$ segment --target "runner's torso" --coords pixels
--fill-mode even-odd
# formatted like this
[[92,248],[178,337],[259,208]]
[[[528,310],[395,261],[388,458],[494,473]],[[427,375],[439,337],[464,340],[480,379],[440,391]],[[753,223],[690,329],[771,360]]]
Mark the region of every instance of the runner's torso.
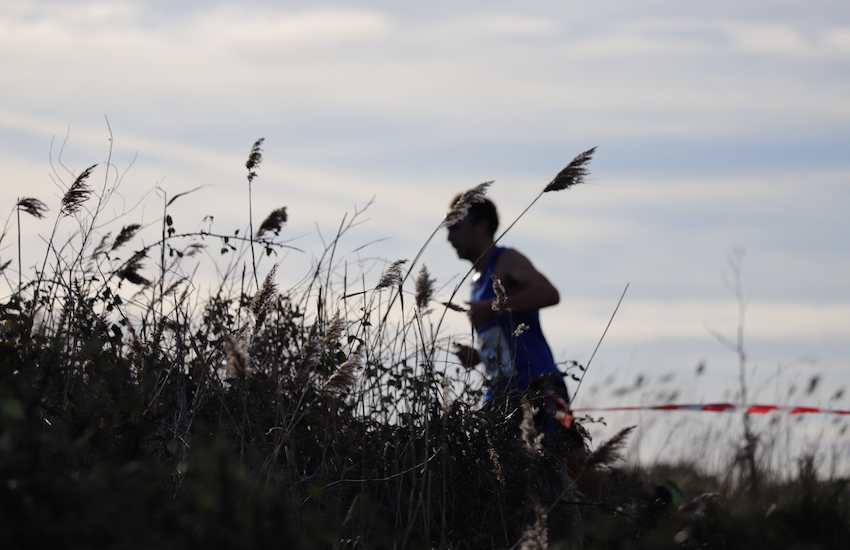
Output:
[[[558,371],[551,351],[543,335],[539,319],[539,312],[535,310],[526,312],[501,312],[477,328],[481,359],[484,364],[489,386],[484,399],[489,399],[494,391],[511,388],[526,389],[535,377]],[[493,286],[493,271],[499,256],[506,248],[498,247],[493,250],[485,267],[472,285],[471,294],[471,301],[495,299],[496,295]]]

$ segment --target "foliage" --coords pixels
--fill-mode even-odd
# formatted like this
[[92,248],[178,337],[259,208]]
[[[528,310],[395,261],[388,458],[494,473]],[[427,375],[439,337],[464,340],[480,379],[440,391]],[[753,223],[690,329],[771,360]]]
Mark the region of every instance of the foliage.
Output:
[[[454,296],[436,298],[426,269],[420,268],[415,308],[404,309],[403,288],[414,266],[405,273],[402,261],[393,262],[372,290],[351,293],[332,284],[335,244],[354,223],[343,224],[306,285],[282,295],[276,287],[274,267],[260,286],[252,249],[259,244],[268,254],[285,246],[278,239],[287,210],[277,207],[256,234],[179,233],[170,210],[178,196],[164,201],[159,239],[122,256],[142,226],[126,224],[115,239],[96,231],[110,193],[87,187],[94,165],[73,180],[55,222],[42,267],[28,283],[21,276],[0,307],[0,547],[156,548],[496,548],[569,547],[583,536],[587,548],[749,547],[791,541],[835,547],[848,541],[846,482],[818,482],[804,466],[791,491],[777,486],[769,510],[742,499],[698,497],[679,510],[637,497],[622,483],[595,489],[566,490],[564,453],[577,448],[529,444],[523,405],[510,396],[479,407],[480,388],[452,377],[435,355],[446,339],[427,315],[443,315]],[[217,292],[197,297],[179,265],[213,240],[221,243],[220,254],[250,259],[248,285],[233,267],[224,270]],[[57,226],[77,220],[73,242],[61,246],[53,241]],[[29,197],[16,205],[20,212],[41,218],[47,207]],[[258,139],[247,162],[249,185],[253,184],[261,158]],[[694,497],[713,490],[708,479],[687,489]],[[339,303],[358,313],[350,319],[329,305]],[[581,169],[592,151],[581,155]]]

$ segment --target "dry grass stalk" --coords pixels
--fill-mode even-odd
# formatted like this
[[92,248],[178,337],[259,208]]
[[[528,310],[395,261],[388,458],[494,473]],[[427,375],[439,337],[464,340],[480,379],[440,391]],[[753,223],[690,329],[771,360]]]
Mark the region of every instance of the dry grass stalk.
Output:
[[276,263],[271,269],[267,275],[262,286],[252,299],[250,309],[255,319],[254,330],[255,334],[261,327],[272,304],[277,293],[277,287],[274,281],[278,265]]
[[141,228],[141,224],[130,224],[122,228],[112,245],[110,250],[113,251],[125,244],[135,236]]
[[522,396],[522,409],[523,417],[520,428],[522,438],[530,455],[535,457],[538,452],[544,434],[538,434],[533,419],[537,411],[531,404],[525,395]]
[[488,453],[494,468],[494,472],[499,482],[500,488],[503,493],[506,489],[506,484],[502,468],[497,451],[496,451],[492,440],[487,433],[486,437],[488,445]]
[[360,367],[361,359],[361,353],[358,351],[349,355],[348,359],[339,366],[336,370],[326,381],[322,387],[323,392],[331,394],[339,394],[348,390],[356,381],[355,371]]
[[452,302],[440,302],[440,304],[446,307],[451,310],[458,312],[465,312],[468,310],[467,309],[463,307]]
[[500,279],[494,276],[493,278],[493,289],[496,296],[496,299],[491,306],[494,311],[499,312],[506,310],[506,303],[507,297],[505,289]]
[[543,507],[538,498],[532,496],[532,501],[535,514],[535,520],[534,524],[529,526],[524,532],[518,546],[520,550],[545,550],[549,547],[548,542],[547,515],[545,508]]
[[275,236],[279,235],[283,225],[287,222],[288,218],[286,207],[281,207],[272,211],[261,224],[256,234],[257,238],[261,237],[268,232],[273,232]]
[[400,285],[402,281],[401,266],[408,262],[405,260],[397,260],[392,263],[382,276],[374,289],[379,290],[390,287]]
[[95,164],[83,171],[69,188],[63,197],[62,202],[61,213],[66,216],[76,213],[84,202],[88,199],[92,192],[91,188],[87,185],[86,181],[97,164]]
[[622,451],[626,444],[626,440],[628,436],[637,426],[630,426],[621,430],[602,445],[587,458],[586,463],[587,467],[602,465],[603,466],[610,466],[621,459]]
[[494,181],[489,181],[480,184],[464,192],[454,204],[444,220],[443,225],[449,227],[462,220],[466,215],[471,204],[478,202],[483,202],[487,189]]
[[241,337],[225,333],[224,338],[225,350],[227,359],[226,368],[226,375],[231,378],[245,379],[250,372],[250,358],[244,342]]
[[590,161],[597,147],[593,147],[577,156],[562,170],[556,176],[545,188],[544,192],[556,191],[563,190],[578,184],[584,183],[585,177],[590,173],[586,166]]
[[421,268],[415,283],[415,299],[417,308],[424,314],[430,313],[428,306],[432,298],[435,291],[434,286],[434,280],[430,276],[427,268],[423,265]]
[[256,169],[257,169],[262,161],[262,151],[261,147],[264,141],[264,138],[259,138],[253,145],[246,164],[246,168],[248,169],[248,180],[249,185],[257,175]]
[[34,217],[41,219],[45,218],[45,213],[49,210],[45,203],[36,198],[28,197],[21,199],[17,202],[16,207],[28,214]]

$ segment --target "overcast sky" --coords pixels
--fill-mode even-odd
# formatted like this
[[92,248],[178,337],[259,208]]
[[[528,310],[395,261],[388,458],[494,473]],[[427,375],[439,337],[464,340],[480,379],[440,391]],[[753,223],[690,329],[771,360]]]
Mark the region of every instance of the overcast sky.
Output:
[[[114,137],[113,163],[124,175],[120,195],[129,206],[157,186],[172,195],[205,185],[181,203],[173,217],[188,230],[210,214],[221,231],[241,227],[247,218],[244,163],[254,139],[265,137],[265,159],[253,188],[257,215],[287,205],[291,219],[283,233],[306,252],[289,254],[279,267],[282,284],[299,279],[318,252],[318,231],[332,236],[343,217],[375,199],[345,240],[342,255],[377,240],[351,258],[411,259],[442,217],[452,194],[487,180],[506,225],[514,220],[556,173],[578,153],[597,145],[588,185],[543,197],[502,241],[526,253],[561,291],[561,305],[544,312],[544,328],[559,359],[588,361],[626,285],[630,286],[576,402],[626,404],[603,390],[632,384],[641,373],[655,384],[671,373],[683,400],[734,400],[737,360],[712,332],[734,338],[738,308],[723,275],[731,276],[728,260],[741,248],[747,350],[761,390],[754,398],[850,408],[849,399],[827,400],[847,378],[850,362],[850,216],[850,5],[844,0],[717,2],[650,1],[402,2],[281,2],[6,0],[0,5],[0,158],[4,217],[19,196],[41,197],[55,210],[61,192],[50,175],[58,157],[73,174],[107,158],[110,127]],[[440,234],[422,257],[431,272],[450,288],[466,270]],[[786,389],[819,373],[829,382],[828,392],[788,397]],[[133,215],[151,224],[159,215],[159,199],[153,193]],[[46,234],[50,224],[26,223],[25,232]],[[6,241],[0,259],[16,256]],[[697,379],[693,370],[704,361],[705,373]],[[462,317],[449,330],[463,331]]]

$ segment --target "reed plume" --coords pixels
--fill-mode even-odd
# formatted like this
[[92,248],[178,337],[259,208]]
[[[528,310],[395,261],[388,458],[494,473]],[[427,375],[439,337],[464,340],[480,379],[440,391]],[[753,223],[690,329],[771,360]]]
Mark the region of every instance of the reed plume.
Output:
[[250,358],[244,342],[241,337],[225,333],[224,338],[225,351],[227,359],[226,368],[226,375],[231,378],[245,379],[250,372]]
[[261,137],[262,138],[257,139],[253,145],[247,161],[246,162],[246,167],[248,170],[248,181],[250,184],[257,175],[256,169],[257,170],[262,161],[262,151],[261,147],[265,139]]
[[435,291],[434,286],[434,279],[431,278],[426,266],[422,265],[421,269],[415,283],[415,299],[417,308],[423,313],[426,314],[431,311],[427,309]]
[[299,382],[306,378],[307,374],[315,368],[318,363],[322,349],[317,334],[317,325],[313,325],[301,349],[300,356],[300,360],[296,374]]
[[83,171],[69,188],[63,197],[62,202],[61,213],[66,216],[76,213],[84,202],[88,199],[92,192],[86,181],[97,164],[95,164]]
[[379,290],[390,287],[400,285],[402,281],[401,266],[408,262],[406,260],[396,260],[389,266],[380,279],[374,290]]
[[143,267],[142,261],[146,256],[146,251],[138,251],[115,274],[121,279],[126,280],[131,283],[142,286],[148,286],[152,282],[141,274],[140,271]]
[[628,436],[637,426],[630,426],[621,430],[603,444],[586,459],[586,467],[599,466],[597,465],[609,466],[621,459],[622,451],[626,444],[626,440]]
[[533,418],[537,411],[531,404],[525,395],[522,396],[522,411],[523,417],[520,428],[522,439],[526,446],[528,452],[532,457],[536,455],[540,448],[540,444],[544,434],[538,434],[534,424]]
[[336,370],[326,381],[321,388],[323,392],[337,395],[346,391],[356,382],[355,372],[359,368],[361,360],[361,355],[359,350],[349,355],[348,359],[340,365]]
[[596,146],[576,156],[561,172],[559,172],[555,177],[545,188],[544,192],[556,191],[563,190],[578,184],[584,183],[585,177],[590,173],[586,166],[590,161],[596,149]]
[[548,540],[547,517],[546,511],[537,497],[532,497],[532,502],[535,518],[535,522],[524,531],[519,543],[519,550],[545,550],[549,548]]
[[334,316],[330,322],[325,332],[322,345],[323,349],[332,349],[340,340],[345,331],[347,325],[346,321],[342,316],[338,309]]
[[506,303],[507,297],[505,289],[500,279],[494,276],[492,277],[493,283],[492,285],[496,298],[491,305],[492,309],[497,312],[501,312],[506,310]]
[[288,217],[286,207],[281,207],[272,211],[261,224],[256,234],[257,239],[268,232],[273,232],[275,236],[279,235],[283,225],[287,222]]
[[28,197],[21,199],[17,202],[16,207],[26,213],[34,217],[41,219],[45,218],[45,213],[49,210],[45,203],[36,198]]
[[443,222],[444,226],[449,227],[462,220],[466,215],[470,206],[474,203],[483,202],[488,188],[494,181],[489,181],[480,184],[462,193],[458,199],[453,203],[449,212],[446,216]]
[[274,280],[278,265],[279,264],[275,264],[268,273],[262,285],[251,301],[250,309],[255,319],[254,330],[254,335],[258,332],[263,324],[269,309],[277,293],[277,286]]
[[132,239],[138,232],[141,228],[141,224],[131,224],[123,227],[114,241],[110,249],[112,251],[118,249]]

